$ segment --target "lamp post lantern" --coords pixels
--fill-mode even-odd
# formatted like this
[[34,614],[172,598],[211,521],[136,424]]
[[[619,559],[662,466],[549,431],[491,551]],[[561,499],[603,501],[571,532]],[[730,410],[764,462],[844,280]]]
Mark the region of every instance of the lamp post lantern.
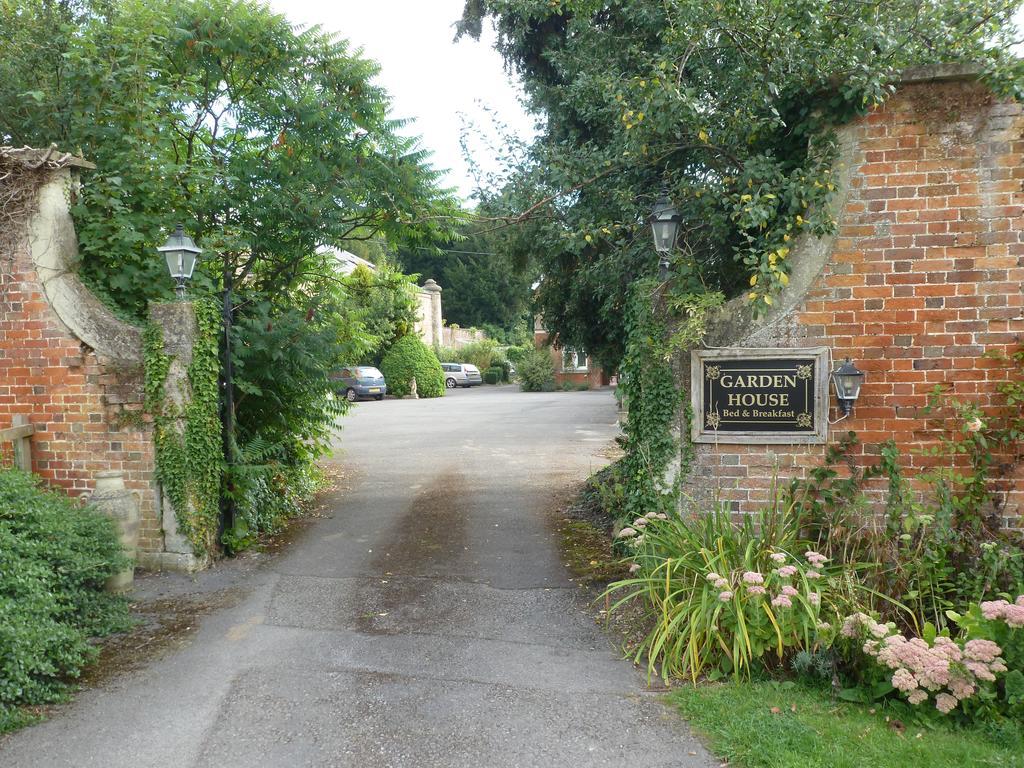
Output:
[[846,358],[844,362],[840,367],[833,371],[831,375],[841,411],[847,417],[852,411],[853,405],[859,396],[865,374],[861,371],[851,362],[850,358]]
[[166,243],[156,250],[164,254],[169,272],[176,283],[176,292],[179,299],[184,298],[185,294],[185,284],[192,276],[197,257],[202,251],[188,235],[184,233],[182,225],[178,224]]
[[674,248],[681,224],[682,216],[672,203],[665,189],[656,202],[649,220],[651,227],[655,248],[659,255],[659,278],[663,281],[667,280],[669,267],[669,255]]

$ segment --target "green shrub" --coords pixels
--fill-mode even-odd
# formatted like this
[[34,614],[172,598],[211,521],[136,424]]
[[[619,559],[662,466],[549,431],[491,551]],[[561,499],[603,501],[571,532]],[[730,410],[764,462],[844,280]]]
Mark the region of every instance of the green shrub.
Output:
[[456,351],[459,358],[451,362],[457,362],[473,364],[481,371],[486,371],[496,365],[500,365],[505,357],[498,348],[497,342],[492,339],[483,339],[472,342],[460,348]]
[[440,362],[447,363],[461,362],[459,355],[459,351],[453,347],[442,346],[434,345],[434,351]]
[[130,625],[126,601],[103,591],[107,578],[127,566],[112,520],[91,509],[81,508],[62,494],[40,489],[31,475],[13,470],[0,470],[0,719],[13,721],[9,709],[22,704],[35,705],[58,700],[65,689],[65,680],[79,676],[81,668],[96,656],[97,649],[88,638],[116,632]]
[[842,598],[843,574],[826,569],[819,554],[808,550],[800,538],[794,515],[780,506],[734,523],[728,511],[699,512],[691,521],[656,513],[637,519],[618,533],[616,538],[633,557],[635,576],[609,586],[608,594],[620,596],[611,606],[611,613],[636,600],[647,609],[654,626],[634,650],[636,662],[646,656],[652,675],[660,664],[662,677],[684,676],[695,681],[703,675],[747,677],[751,672],[779,666],[794,653],[828,646],[847,604]]
[[500,367],[501,371],[501,381],[506,383],[511,381],[513,364],[507,359],[501,361]]
[[555,386],[555,368],[548,349],[535,349],[520,358],[517,369],[517,375],[523,391],[531,392],[546,391],[552,391]]
[[485,383],[495,385],[503,380],[503,369],[500,367],[493,367],[484,372],[483,376]]
[[[853,432],[828,449],[825,462],[807,478],[791,481],[783,502],[794,509],[815,548],[837,561],[858,566],[858,578],[866,587],[867,606],[910,633],[919,634],[927,622],[941,631],[950,628],[949,612],[967,605],[1024,591],[1024,549],[1019,536],[998,530],[999,520],[992,512],[995,507],[983,487],[989,484],[986,467],[990,459],[973,442],[987,437],[981,430],[968,436],[969,446],[949,451],[972,460],[970,468],[959,468],[960,477],[954,483],[943,477],[944,468],[918,476],[931,483],[930,491],[919,501],[900,467],[904,454],[892,440],[881,445],[879,464],[847,471],[848,455],[858,442]],[[865,482],[882,476],[889,481],[884,514],[871,515],[872,500],[864,491]]]
[[526,344],[518,346],[510,346],[505,349],[505,355],[507,359],[517,366],[519,365],[520,361],[532,353],[536,349],[534,345],[530,344]]
[[[315,464],[308,462],[291,463],[279,460],[267,461],[261,456],[247,463],[234,466],[231,477],[236,505],[235,529],[228,534],[232,550],[237,552],[255,544],[261,534],[279,532],[289,520],[302,514],[304,507],[324,485],[323,471]],[[243,462],[247,458],[243,449]]]
[[394,344],[385,356],[380,367],[385,377],[389,392],[397,396],[409,395],[411,379],[416,378],[418,396],[423,397],[440,397],[444,395],[444,380],[443,371],[435,353],[416,336],[411,334],[402,338]]

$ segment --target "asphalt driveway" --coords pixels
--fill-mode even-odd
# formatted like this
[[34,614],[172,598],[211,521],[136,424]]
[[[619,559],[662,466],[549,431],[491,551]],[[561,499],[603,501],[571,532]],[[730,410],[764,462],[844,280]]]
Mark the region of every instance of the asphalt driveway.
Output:
[[[326,500],[326,516],[313,524],[281,555],[200,574],[192,588],[234,578],[238,600],[205,616],[185,643],[139,669],[114,675],[38,726],[26,729],[0,744],[0,766],[175,766],[360,766],[460,767],[465,766],[717,766],[614,648],[579,605],[578,590],[562,563],[548,515],[553,499],[606,461],[600,455],[617,432],[615,404],[609,391],[525,395],[512,386],[453,391],[441,400],[362,402],[345,421],[334,458],[345,469],[342,486]],[[187,578],[158,576],[141,584],[146,589],[188,589]]]

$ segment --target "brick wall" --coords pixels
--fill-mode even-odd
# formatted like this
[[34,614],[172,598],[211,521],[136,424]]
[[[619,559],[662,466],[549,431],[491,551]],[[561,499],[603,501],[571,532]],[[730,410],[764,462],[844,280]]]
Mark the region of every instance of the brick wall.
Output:
[[553,344],[549,345],[549,334],[541,325],[538,318],[534,335],[535,346],[539,349],[546,348],[549,352],[555,372],[555,383],[558,388],[567,383],[578,386],[586,384],[588,388],[594,389],[609,385],[610,378],[599,365],[588,355],[586,358],[587,370],[579,371],[563,370],[563,349]]
[[[921,412],[935,386],[986,407],[993,405],[996,385],[1008,377],[1008,370],[983,354],[1017,349],[1024,341],[1024,193],[1024,116],[1021,105],[998,100],[971,76],[923,79],[906,81],[886,105],[841,130],[847,184],[838,197],[838,235],[826,245],[819,269],[797,297],[779,302],[784,308],[763,323],[750,323],[738,334],[734,325],[709,343],[743,347],[831,347],[837,360],[849,355],[867,375],[852,417],[832,426],[831,441],[853,429],[861,442],[854,459],[862,464],[873,463],[881,442],[894,438],[912,475],[936,461],[915,451],[935,444],[939,434],[950,426]],[[801,476],[822,461],[826,446],[723,445],[699,445],[690,482],[683,487],[693,497],[707,501],[707,478],[716,478],[715,491],[736,510],[750,513],[770,499],[773,478]],[[1004,510],[1007,524],[1017,528],[1024,506],[1024,475],[1017,469]],[[681,376],[689,376],[688,361],[683,359]],[[838,418],[833,395],[831,419]]]
[[[154,460],[149,420],[143,413],[143,378],[140,353],[138,359],[114,359],[101,355],[73,334],[52,306],[43,285],[27,231],[9,240],[15,243],[13,251],[0,254],[0,427],[11,426],[15,414],[24,414],[37,429],[32,441],[33,470],[51,485],[64,489],[74,497],[93,491],[95,472],[113,469],[124,471],[126,487],[136,492],[141,510],[140,548],[152,551],[162,548],[153,478]],[[68,168],[38,170],[47,177],[39,181],[58,185],[57,193],[61,195],[71,179]]]

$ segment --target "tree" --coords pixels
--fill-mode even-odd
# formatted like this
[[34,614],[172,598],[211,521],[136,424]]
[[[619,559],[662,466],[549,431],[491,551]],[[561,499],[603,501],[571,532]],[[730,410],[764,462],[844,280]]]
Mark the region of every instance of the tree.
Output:
[[412,380],[416,381],[418,396],[427,398],[442,397],[445,392],[443,370],[434,352],[428,347],[413,333],[399,339],[385,355],[381,364],[381,371],[386,378],[389,391],[396,396],[405,396],[411,394]]
[[463,229],[462,237],[444,242],[436,246],[419,245],[399,250],[398,258],[406,271],[437,280],[444,290],[445,320],[466,327],[492,326],[506,335],[526,317],[530,305],[532,277],[530,271],[517,268],[508,250],[502,233],[486,225]]
[[361,355],[352,358],[347,364],[357,363],[379,365],[383,357],[396,341],[408,334],[413,333],[420,309],[417,296],[417,289],[414,279],[404,274],[382,257],[376,264],[376,270],[371,270],[361,265],[343,280],[346,305],[360,321],[369,335],[369,345]]
[[395,245],[451,237],[450,222],[461,215],[455,200],[438,187],[438,175],[414,140],[399,135],[402,124],[388,118],[388,94],[371,82],[379,68],[350,50],[346,42],[315,28],[296,31],[286,19],[253,0],[171,0],[151,4],[136,0],[4,0],[0,6],[0,142],[77,149],[99,167],[86,177],[73,206],[82,257],[81,276],[121,312],[142,321],[149,301],[170,299],[174,287],[154,250],[180,221],[204,249],[190,288],[193,296],[229,295],[232,357],[239,374],[232,395],[237,404],[238,438],[261,446],[254,454],[299,463],[326,437],[338,412],[331,400],[330,372],[368,349],[362,319],[346,304],[332,260],[319,254],[323,246],[343,246],[355,239],[384,238]]
[[546,321],[566,343],[581,344],[612,364],[624,355],[625,298],[634,279],[656,274],[657,258],[650,246],[645,220],[663,187],[683,214],[683,231],[673,265],[674,293],[746,292],[755,305],[767,306],[788,277],[787,257],[792,239],[801,232],[824,233],[832,226],[824,204],[830,192],[834,150],[827,128],[884,101],[903,67],[947,61],[977,60],[1000,92],[1017,94],[1022,67],[1009,49],[1015,32],[1011,17],[1021,3],[1002,0],[705,0],[468,0],[460,32],[478,35],[484,19],[494,20],[498,33],[497,48],[523,80],[530,107],[545,118],[545,129],[508,183],[484,198],[501,197],[507,218],[518,224],[518,253],[535,254],[544,278],[537,297]]

